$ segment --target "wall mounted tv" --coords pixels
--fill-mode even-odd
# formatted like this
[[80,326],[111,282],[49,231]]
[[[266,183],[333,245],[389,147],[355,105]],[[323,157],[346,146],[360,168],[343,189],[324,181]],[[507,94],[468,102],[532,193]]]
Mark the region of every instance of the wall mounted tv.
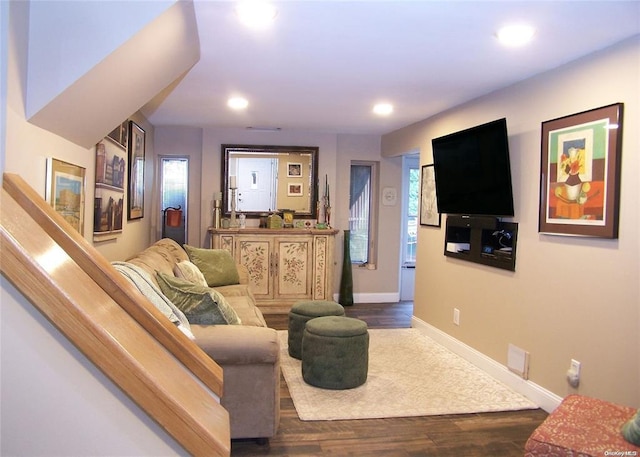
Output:
[[439,212],[449,214],[498,216],[514,216],[514,211],[506,119],[504,118],[441,137],[432,140],[434,167],[438,208]]

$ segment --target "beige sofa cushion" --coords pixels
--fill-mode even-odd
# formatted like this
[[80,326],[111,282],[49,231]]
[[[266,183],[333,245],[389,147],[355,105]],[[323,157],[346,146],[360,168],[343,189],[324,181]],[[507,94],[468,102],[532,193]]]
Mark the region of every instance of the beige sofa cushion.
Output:
[[173,272],[176,277],[186,280],[190,282],[204,287],[208,286],[208,285],[204,276],[197,266],[191,262],[187,260],[177,263],[174,267]]

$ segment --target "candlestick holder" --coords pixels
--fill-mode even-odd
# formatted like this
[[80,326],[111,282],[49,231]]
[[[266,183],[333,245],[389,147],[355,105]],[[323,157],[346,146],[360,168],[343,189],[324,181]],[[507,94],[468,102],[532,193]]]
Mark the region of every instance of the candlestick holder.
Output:
[[231,208],[230,223],[230,227],[238,227],[238,223],[236,215],[236,194],[237,188],[235,187],[230,187],[231,193]]

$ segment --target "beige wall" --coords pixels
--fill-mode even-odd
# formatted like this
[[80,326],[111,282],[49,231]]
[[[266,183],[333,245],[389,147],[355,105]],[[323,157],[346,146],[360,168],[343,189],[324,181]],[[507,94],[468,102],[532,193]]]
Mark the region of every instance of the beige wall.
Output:
[[[295,131],[269,132],[249,132],[243,129],[212,128],[198,129],[179,127],[155,127],[156,155],[187,155],[194,161],[190,167],[190,195],[194,196],[194,187],[199,181],[199,222],[195,218],[194,211],[190,211],[189,222],[189,240],[193,245],[209,246],[210,240],[207,231],[212,222],[212,205],[213,193],[221,190],[221,144],[289,145],[319,146],[319,178],[323,182],[326,174],[330,185],[333,209],[332,226],[341,231],[348,228],[349,167],[351,160],[375,160],[380,162],[380,187],[393,186],[399,187],[402,171],[401,158],[382,158],[380,154],[380,137],[373,135],[341,135]],[[393,207],[381,207],[378,269],[374,270],[354,268],[354,296],[361,301],[396,301],[400,290],[398,285],[400,221],[401,208],[400,203]],[[337,294],[341,270],[342,249],[342,232],[336,239],[334,282]],[[247,223],[257,225],[258,220],[252,220]]]
[[[508,118],[516,215],[513,220],[519,223],[516,272],[512,273],[443,257],[444,228],[420,227],[416,271],[415,317],[441,330],[502,364],[506,364],[507,346],[512,343],[530,352],[530,381],[560,396],[575,392],[599,397],[636,407],[640,406],[640,272],[639,219],[640,133],[640,39],[632,40],[545,74],[479,99],[383,137],[382,148],[384,154],[390,156],[415,148],[421,149],[421,164],[432,163],[430,139],[458,130],[502,117]],[[552,236],[538,233],[538,214],[541,122],[617,102],[624,102],[620,223],[619,238],[614,240]],[[578,389],[570,388],[564,378],[572,357],[582,362],[582,380]],[[455,306],[461,311],[461,326],[453,325],[452,318]]]

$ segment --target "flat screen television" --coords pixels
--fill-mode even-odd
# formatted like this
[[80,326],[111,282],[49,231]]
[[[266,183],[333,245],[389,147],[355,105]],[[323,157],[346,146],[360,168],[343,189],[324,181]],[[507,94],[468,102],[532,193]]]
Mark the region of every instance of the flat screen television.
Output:
[[441,137],[432,140],[434,168],[438,209],[440,213],[467,215],[502,216],[514,216],[514,210],[506,118],[504,118]]

